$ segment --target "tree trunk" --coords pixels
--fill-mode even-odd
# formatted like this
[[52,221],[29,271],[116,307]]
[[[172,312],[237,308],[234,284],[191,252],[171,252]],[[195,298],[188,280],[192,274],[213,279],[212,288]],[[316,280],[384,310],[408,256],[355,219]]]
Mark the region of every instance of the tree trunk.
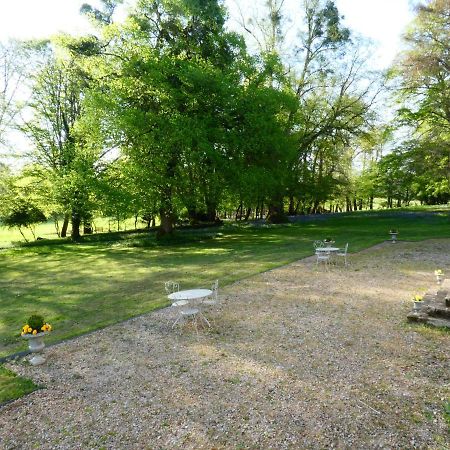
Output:
[[22,233],[22,229],[20,225],[18,228],[21,234],[25,241],[25,242],[29,242],[28,241],[23,232]]
[[247,208],[244,220],[247,221],[248,221],[252,210],[252,208]]
[[75,241],[80,239],[80,231],[81,219],[77,212],[72,212],[72,218],[71,220],[72,224],[71,239]]
[[55,216],[54,219],[54,223],[56,232],[58,237],[61,237],[59,225],[59,222],[57,216]]
[[215,222],[216,220],[216,215],[217,217],[216,210],[217,204],[214,202],[210,201],[206,201],[206,209],[207,207],[206,213],[206,217],[208,222]]
[[350,197],[346,197],[346,212],[351,212],[352,210],[351,202],[349,198]]
[[63,238],[64,238],[67,236],[67,232],[69,221],[69,214],[65,214],[60,236]]
[[283,197],[279,197],[272,198],[269,204],[267,218],[268,222],[273,223],[284,223],[288,222],[287,217],[284,212]]
[[292,216],[295,215],[295,205],[294,196],[292,195],[290,196],[289,197],[289,202],[288,215]]
[[242,202],[241,202],[236,211],[235,220],[242,220],[243,209],[243,205]]
[[160,210],[160,221],[161,221],[159,229],[157,233],[157,237],[160,237],[173,234],[174,226],[174,221],[172,212],[162,208]]

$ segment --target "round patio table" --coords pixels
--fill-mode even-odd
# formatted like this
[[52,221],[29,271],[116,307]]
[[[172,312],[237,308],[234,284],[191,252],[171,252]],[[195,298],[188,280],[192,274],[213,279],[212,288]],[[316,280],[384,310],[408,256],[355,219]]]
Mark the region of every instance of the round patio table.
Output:
[[315,249],[317,253],[318,252],[322,252],[326,253],[328,252],[330,253],[337,252],[341,249],[340,248],[334,247],[319,247]]
[[167,296],[173,302],[172,305],[180,308],[178,317],[173,324],[172,329],[179,321],[179,320],[185,317],[190,317],[194,319],[195,326],[197,327],[196,322],[196,316],[198,315],[209,327],[211,326],[209,322],[204,315],[203,315],[198,307],[189,307],[189,301],[200,300],[209,296],[213,293],[211,289],[192,289],[188,290],[178,291],[172,293]]
[[190,300],[195,300],[204,298],[209,296],[212,294],[212,290],[208,289],[191,289],[187,290],[177,291],[168,295],[168,298],[173,301],[185,300],[189,301]]

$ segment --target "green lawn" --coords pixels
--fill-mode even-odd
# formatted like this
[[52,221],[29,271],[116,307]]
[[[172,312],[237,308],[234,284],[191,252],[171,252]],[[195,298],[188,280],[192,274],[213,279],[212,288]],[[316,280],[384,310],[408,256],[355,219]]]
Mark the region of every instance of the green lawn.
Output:
[[0,405],[5,402],[11,400],[21,397],[26,394],[32,392],[39,388],[32,381],[16,375],[12,372],[1,366],[0,367]]
[[[101,230],[101,232],[108,232],[109,228],[112,231],[116,231],[119,225],[119,230],[130,230],[134,229],[134,219],[129,219],[122,221],[118,225],[116,221],[106,218],[98,218],[93,222],[94,230]],[[11,229],[0,224],[0,249],[11,247],[14,242],[25,242],[24,238],[17,228],[13,228]],[[53,239],[57,238],[57,234],[54,221],[50,220],[45,223],[35,225],[34,232],[36,237],[41,237],[45,239]],[[26,239],[30,241],[30,242],[34,240],[33,233],[27,228],[23,228],[22,231]],[[143,227],[142,222],[138,222],[138,227]],[[70,225],[67,233],[70,235]],[[58,225],[62,226],[62,222]]]
[[[232,282],[313,254],[312,240],[333,237],[339,247],[350,242],[350,253],[389,239],[388,229],[399,228],[399,240],[416,240],[450,236],[450,214],[448,210],[435,215],[425,212],[411,213],[356,213],[344,216],[328,216],[293,224],[273,226],[252,226],[226,225],[222,227],[178,232],[173,242],[157,243],[153,233],[119,233],[88,236],[79,244],[57,241],[40,241],[32,245],[7,249],[0,252],[0,357],[26,349],[26,344],[19,336],[19,330],[31,313],[40,313],[53,325],[54,331],[45,339],[49,344],[112,324],[166,305],[167,301],[162,283],[169,279],[179,280],[183,288],[207,286],[218,277],[222,286]],[[14,376],[0,366],[0,402],[20,396],[37,388],[30,382]]]
[[306,221],[301,223],[268,227],[238,226],[229,225],[215,229],[180,232],[178,242],[157,246],[153,234],[140,233],[93,236],[79,244],[55,244],[41,240],[39,245],[3,250],[0,254],[0,357],[27,348],[18,335],[21,327],[31,313],[41,313],[55,328],[46,342],[54,342],[84,333],[166,305],[163,282],[169,279],[179,280],[183,288],[207,286],[217,277],[223,285],[313,254],[312,241],[329,236],[335,238],[337,246],[343,246],[348,240],[350,253],[375,244],[389,238],[387,231],[391,228],[399,228],[399,240],[419,240],[436,237],[450,237],[449,212],[437,214],[359,214]]

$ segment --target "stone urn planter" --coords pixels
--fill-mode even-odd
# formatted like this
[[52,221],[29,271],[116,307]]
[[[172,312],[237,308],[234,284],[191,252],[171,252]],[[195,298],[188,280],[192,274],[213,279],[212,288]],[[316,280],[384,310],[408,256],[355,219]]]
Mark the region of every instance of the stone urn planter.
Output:
[[420,311],[421,307],[422,309],[423,301],[414,301],[413,303],[413,307],[414,311]]
[[394,243],[398,240],[397,239],[398,232],[394,230],[391,230],[389,233],[391,237],[391,242]]
[[444,275],[442,271],[441,270],[437,270],[433,273],[435,273],[436,280],[438,285],[440,285],[441,284],[444,277]]
[[34,335],[32,334],[26,334],[21,336],[28,341],[29,349],[33,355],[29,362],[34,366],[42,364],[45,362],[45,358],[43,357],[41,353],[45,347],[44,337],[49,333],[47,332],[41,332]]

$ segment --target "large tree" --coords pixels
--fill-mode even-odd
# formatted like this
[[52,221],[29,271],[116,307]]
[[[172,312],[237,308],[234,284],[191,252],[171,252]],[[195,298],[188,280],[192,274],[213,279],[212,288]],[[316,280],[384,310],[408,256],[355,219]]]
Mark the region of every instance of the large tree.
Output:
[[48,53],[48,59],[33,77],[32,92],[31,98],[27,106],[30,119],[24,120],[20,127],[32,144],[31,159],[42,168],[40,175],[50,182],[55,203],[59,205],[58,212],[65,216],[61,236],[65,237],[69,219],[71,220],[71,234],[73,239],[80,238],[80,226],[83,220],[89,220],[92,208],[90,187],[95,176],[95,164],[98,154],[96,150],[86,145],[81,133],[76,130],[76,122],[81,118],[83,94],[87,87],[86,78],[69,56],[56,56],[50,45],[44,50]]
[[400,102],[399,117],[402,125],[408,126],[413,132],[413,137],[406,145],[405,157],[412,161],[415,167],[419,168],[420,183],[415,183],[419,198],[428,203],[445,202],[450,199],[450,32],[450,3],[445,0],[430,0],[418,6],[416,17],[405,35],[406,50],[400,55],[400,61],[394,72],[400,81]]

